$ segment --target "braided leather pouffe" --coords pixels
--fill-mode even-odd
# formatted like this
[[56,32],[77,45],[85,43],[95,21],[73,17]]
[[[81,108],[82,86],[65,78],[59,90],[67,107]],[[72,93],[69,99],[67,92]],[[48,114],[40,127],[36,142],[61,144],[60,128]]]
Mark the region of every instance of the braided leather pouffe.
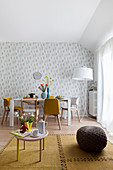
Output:
[[96,152],[98,152],[105,148],[105,147],[107,143],[107,138],[105,133],[103,129],[99,127],[93,126],[83,126],[85,127],[80,127],[82,128],[78,129],[76,137],[77,139],[77,141],[81,149],[83,149],[87,151]]

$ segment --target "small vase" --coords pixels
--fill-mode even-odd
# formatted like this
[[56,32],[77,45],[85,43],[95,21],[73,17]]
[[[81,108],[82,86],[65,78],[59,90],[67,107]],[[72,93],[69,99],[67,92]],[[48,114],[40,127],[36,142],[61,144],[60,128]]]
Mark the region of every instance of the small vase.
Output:
[[44,99],[45,99],[47,95],[46,96],[46,92],[42,92],[41,94],[41,98]]
[[31,132],[31,129],[33,122],[29,123],[30,122],[26,122],[26,125],[28,129],[27,132]]
[[49,93],[49,88],[47,88],[47,98],[50,98]]

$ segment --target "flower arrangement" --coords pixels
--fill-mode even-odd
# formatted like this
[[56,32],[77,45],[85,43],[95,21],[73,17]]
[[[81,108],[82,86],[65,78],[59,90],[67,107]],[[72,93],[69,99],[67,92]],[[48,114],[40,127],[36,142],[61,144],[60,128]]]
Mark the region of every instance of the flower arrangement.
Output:
[[46,78],[42,80],[45,81],[46,81],[47,85],[48,85],[47,88],[50,88],[51,85],[54,80],[54,78],[53,80],[51,76],[50,78],[47,76],[44,77]]
[[49,89],[52,83],[52,81],[53,81],[55,80],[51,78],[53,77],[48,78],[50,77],[46,76],[45,75],[45,79],[42,80],[46,83],[45,84],[41,84],[38,88],[43,92],[45,92],[48,87]]
[[48,85],[48,84],[43,85],[45,84],[41,84],[38,88],[43,92],[45,92]]
[[[32,113],[24,113],[23,115],[19,115],[19,113],[17,112],[15,112],[16,117],[18,117],[21,122],[20,132],[23,133],[26,131],[29,132],[31,132],[31,128],[33,121],[35,118],[34,114]],[[37,116],[36,121],[38,118]]]

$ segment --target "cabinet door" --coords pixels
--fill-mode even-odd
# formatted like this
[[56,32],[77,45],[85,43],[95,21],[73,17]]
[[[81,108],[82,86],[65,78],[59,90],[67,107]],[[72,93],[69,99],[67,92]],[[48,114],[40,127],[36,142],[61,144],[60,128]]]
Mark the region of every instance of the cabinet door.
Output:
[[89,93],[89,114],[92,115],[93,115],[93,94],[91,90]]
[[93,116],[97,116],[97,91],[90,91],[89,94],[89,114]]

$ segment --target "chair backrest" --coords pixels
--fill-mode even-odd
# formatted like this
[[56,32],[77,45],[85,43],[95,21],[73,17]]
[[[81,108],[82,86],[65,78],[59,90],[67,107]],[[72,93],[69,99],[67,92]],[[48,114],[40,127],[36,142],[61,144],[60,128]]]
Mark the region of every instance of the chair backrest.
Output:
[[[22,99],[21,102],[22,114],[24,113],[24,109],[26,109],[26,105],[24,104],[35,104],[35,113],[37,113],[37,99],[35,100],[36,99],[32,100]],[[29,112],[29,107],[28,110]]]
[[79,98],[77,97],[71,97],[71,105],[78,105]]
[[58,99],[54,98],[52,99],[48,98],[50,99],[45,99],[44,104],[44,114],[47,115],[56,115],[60,114],[60,110],[59,103]]
[[4,98],[4,107],[9,107],[10,105],[10,100],[12,100],[12,98]]

